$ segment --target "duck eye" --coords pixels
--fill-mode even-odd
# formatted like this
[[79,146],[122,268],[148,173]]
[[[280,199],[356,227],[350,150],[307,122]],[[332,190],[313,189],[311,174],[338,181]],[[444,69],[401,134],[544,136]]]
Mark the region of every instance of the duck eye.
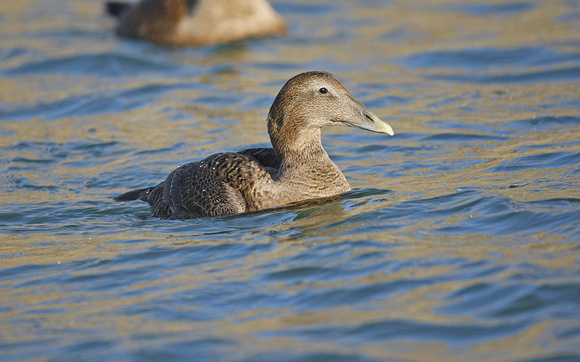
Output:
[[327,88],[323,87],[321,88],[320,88],[319,92],[323,94],[326,94],[328,92]]

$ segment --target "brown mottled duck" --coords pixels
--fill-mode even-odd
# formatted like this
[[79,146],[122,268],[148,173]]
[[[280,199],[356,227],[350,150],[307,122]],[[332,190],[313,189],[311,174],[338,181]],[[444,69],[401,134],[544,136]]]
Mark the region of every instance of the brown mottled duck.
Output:
[[311,71],[294,76],[282,88],[275,99],[267,117],[268,131],[273,148],[254,148],[236,152],[217,153],[197,162],[182,165],[168,175],[165,181],[155,186],[128,192],[115,198],[116,201],[142,200],[152,205],[154,217],[184,219],[233,214],[277,207],[303,201],[334,196],[350,190],[350,186],[342,172],[331,160],[321,143],[321,128],[325,126],[346,125],[380,133],[394,134],[391,126],[381,120],[346,90],[332,74],[319,71]]
[[106,9],[108,13],[119,18],[117,34],[123,37],[143,40],[163,45],[178,46],[201,46],[263,36],[284,34],[286,30],[285,22],[266,0],[142,0],[135,4],[120,2],[106,2]]

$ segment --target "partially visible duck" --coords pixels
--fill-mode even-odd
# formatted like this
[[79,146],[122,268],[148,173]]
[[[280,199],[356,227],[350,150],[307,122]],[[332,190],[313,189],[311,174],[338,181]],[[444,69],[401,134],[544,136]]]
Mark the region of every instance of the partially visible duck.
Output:
[[117,30],[118,36],[149,41],[158,44],[176,46],[202,46],[249,38],[283,34],[286,32],[285,22],[274,10],[266,0],[142,0],[136,4],[131,4],[120,2],[106,2],[106,8],[108,13],[119,18],[119,24]]
[[294,76],[284,85],[276,97],[267,117],[268,130],[273,148],[257,148],[234,152],[218,153],[199,161],[183,165],[170,173],[166,180],[155,186],[128,192],[115,198],[116,201],[142,200],[153,206],[153,213],[156,217],[183,219],[231,214],[277,207],[308,200],[333,196],[350,190],[350,185],[340,170],[332,161],[321,144],[321,128],[325,126],[346,125],[380,133],[395,134],[390,126],[381,120],[346,90],[332,74],[326,72],[312,71]]

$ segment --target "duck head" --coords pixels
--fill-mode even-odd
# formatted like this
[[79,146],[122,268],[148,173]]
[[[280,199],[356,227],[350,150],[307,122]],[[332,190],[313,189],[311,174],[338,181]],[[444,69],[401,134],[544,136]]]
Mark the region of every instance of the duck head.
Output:
[[289,150],[299,151],[312,142],[320,144],[320,128],[327,126],[347,126],[359,128],[374,132],[395,135],[392,127],[383,121],[345,89],[338,79],[328,72],[315,71],[298,74],[290,79],[282,88],[278,94],[270,110],[268,117],[268,130],[274,148],[279,156]]

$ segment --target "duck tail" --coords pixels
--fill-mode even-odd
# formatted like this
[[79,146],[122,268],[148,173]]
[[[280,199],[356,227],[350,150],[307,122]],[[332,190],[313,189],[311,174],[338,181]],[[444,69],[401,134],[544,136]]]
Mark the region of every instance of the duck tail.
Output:
[[121,2],[106,2],[105,4],[105,8],[106,12],[110,15],[118,18],[119,17],[133,5],[127,3]]
[[150,187],[146,188],[140,189],[130,191],[122,194],[113,198],[114,201],[121,202],[140,200],[146,201],[145,198],[155,187]]

